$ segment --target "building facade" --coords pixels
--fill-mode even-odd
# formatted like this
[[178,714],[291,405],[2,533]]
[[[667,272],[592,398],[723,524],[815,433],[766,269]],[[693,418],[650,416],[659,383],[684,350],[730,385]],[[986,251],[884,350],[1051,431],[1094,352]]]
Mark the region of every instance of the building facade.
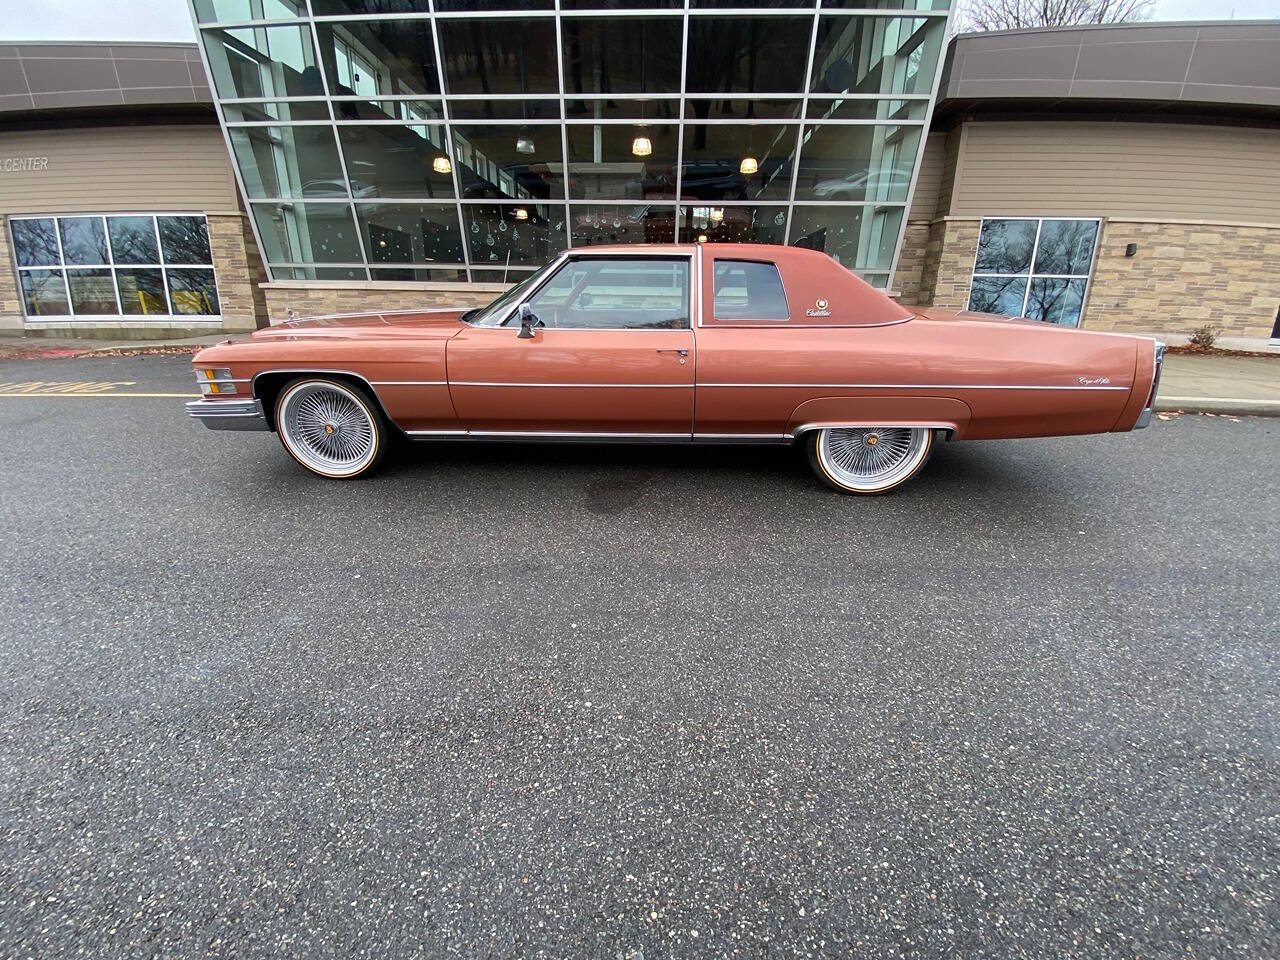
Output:
[[144,338],[253,330],[265,320],[264,274],[216,120],[198,52],[191,44],[0,44],[0,318],[0,334]]
[[1280,315],[1280,23],[1253,22],[1090,27],[960,35],[944,51],[946,0],[879,0],[880,6],[720,7],[712,0],[626,0],[538,0],[517,11],[505,0],[194,0],[201,44],[0,44],[0,333],[144,337],[244,331],[293,314],[482,304],[562,249],[598,243],[727,240],[787,243],[819,248],[905,304],[1022,314],[1086,328],[1185,336],[1207,323],[1231,344],[1265,345]]
[[419,304],[425,296],[459,299],[511,283],[565,248],[619,242],[753,241],[802,245],[824,250],[876,286],[888,289],[928,120],[947,30],[947,0],[873,0],[855,5],[795,0],[745,9],[722,0],[533,0],[309,0],[193,0],[201,42],[228,143],[271,278],[269,301],[338,308],[375,296],[379,304]]
[[1242,346],[1260,346],[1280,332],[1280,22],[1077,27],[962,35],[951,43],[894,283],[904,303],[1024,315],[1094,329],[1186,335],[1205,325]]

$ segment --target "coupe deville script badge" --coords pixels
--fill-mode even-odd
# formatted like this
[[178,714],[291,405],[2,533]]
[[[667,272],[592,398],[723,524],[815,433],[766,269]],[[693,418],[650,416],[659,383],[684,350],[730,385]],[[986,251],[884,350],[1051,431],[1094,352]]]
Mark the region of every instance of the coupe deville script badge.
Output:
[[828,309],[828,301],[824,298],[819,298],[816,302],[814,307],[806,310],[806,316],[813,317],[828,317],[832,315]]
[[1081,385],[1107,385],[1111,383],[1111,379],[1107,377],[1089,378],[1083,377],[1079,377],[1078,380]]

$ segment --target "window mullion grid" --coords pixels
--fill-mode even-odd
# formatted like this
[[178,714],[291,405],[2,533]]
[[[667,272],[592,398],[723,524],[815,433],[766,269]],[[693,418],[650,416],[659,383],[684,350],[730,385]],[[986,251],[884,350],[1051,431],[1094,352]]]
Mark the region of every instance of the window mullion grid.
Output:
[[1027,285],[1024,295],[1022,307],[1021,316],[1026,316],[1026,313],[1032,286],[1032,279],[1035,275],[1035,271],[1042,228],[1044,220],[1038,218],[1037,223],[1036,236],[1028,269],[1027,280]]
[[806,124],[808,106],[812,84],[812,77],[817,35],[820,19],[821,7],[815,6],[812,16],[811,32],[806,59],[806,65],[800,111],[800,122],[798,125],[795,150],[792,160],[793,168],[787,210],[787,224],[783,244],[790,245],[793,226],[797,184]]
[[[342,170],[344,186],[347,190],[347,199],[348,211],[356,236],[358,247],[365,264],[364,268],[365,280],[369,280],[371,275],[369,268],[370,257],[365,247],[363,232],[357,213],[350,182],[350,176],[334,116],[333,106],[327,106],[331,133]],[[330,90],[315,19],[311,6],[311,0],[307,0],[308,21],[307,28],[313,41],[313,54],[320,77],[326,100],[331,101],[332,94]]]
[[167,315],[172,316],[176,315],[172,304],[168,279],[168,272],[165,253],[162,247],[158,230],[158,216],[152,215],[151,218],[157,250],[157,258],[159,262],[162,275],[162,285],[165,297]]
[[107,260],[110,265],[109,272],[117,309],[116,314],[123,316],[122,301],[117,281],[115,268],[114,253],[107,222],[107,218],[105,214],[101,217],[107,252]]
[[451,176],[454,192],[454,205],[459,229],[459,240],[466,276],[469,282],[474,281],[468,238],[460,200],[462,196],[459,177],[458,162],[454,146],[453,127],[449,109],[441,43],[439,35],[438,20],[434,0],[429,0],[430,24],[440,98],[442,119],[444,124],[443,131],[444,148],[450,164]]
[[682,198],[683,176],[683,156],[686,127],[686,109],[689,19],[690,0],[684,0],[682,23],[682,30],[680,75],[680,96],[677,108],[677,129],[678,133],[675,196],[675,209],[673,221],[673,243],[679,244],[683,212]]
[[562,153],[563,209],[565,249],[572,249],[573,244],[572,231],[572,213],[570,205],[570,174],[568,161],[567,136],[567,113],[564,72],[563,40],[561,10],[561,0],[555,0],[555,28],[557,60],[558,101],[560,134]]
[[57,244],[59,265],[62,273],[68,313],[69,317],[74,315],[69,285],[69,281],[61,237],[60,218],[54,217],[54,225],[55,239]]

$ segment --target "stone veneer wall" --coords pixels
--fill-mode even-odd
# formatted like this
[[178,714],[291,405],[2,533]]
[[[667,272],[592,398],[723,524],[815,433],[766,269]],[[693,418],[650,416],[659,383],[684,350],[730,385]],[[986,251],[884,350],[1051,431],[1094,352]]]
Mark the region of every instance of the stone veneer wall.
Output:
[[[1189,333],[1205,324],[1213,324],[1224,337],[1269,338],[1280,302],[1280,227],[1141,222],[1110,219],[1104,225],[1082,326],[1091,329],[1143,332]],[[1124,256],[1127,243],[1138,243],[1138,251],[1132,259]]]
[[290,308],[299,317],[329,314],[440,308],[470,308],[486,305],[507,288],[506,284],[481,283],[375,282],[276,281],[263,285],[270,322],[275,323],[287,319]]
[[894,298],[903,305],[916,305],[921,303],[920,297],[922,284],[922,276],[927,258],[928,239],[931,226],[930,221],[908,221],[905,231],[896,271],[892,279],[891,288],[897,292]]
[[[1224,337],[1268,338],[1280,303],[1280,227],[1107,220],[1104,224],[1081,326],[1085,329],[1186,334],[1207,323],[1216,325]],[[947,218],[930,222],[926,232],[921,221],[908,225],[896,281],[903,293],[901,303],[952,309],[966,309],[981,222],[978,218]],[[1138,243],[1138,253],[1132,258],[1123,256],[1127,243]]]
[[253,330],[268,323],[266,300],[260,285],[268,280],[245,215],[208,215],[207,219],[213,260],[223,321],[222,329],[230,331]]
[[7,223],[0,216],[0,335],[21,335],[23,327],[23,313],[19,295],[15,265],[8,239],[9,233]]

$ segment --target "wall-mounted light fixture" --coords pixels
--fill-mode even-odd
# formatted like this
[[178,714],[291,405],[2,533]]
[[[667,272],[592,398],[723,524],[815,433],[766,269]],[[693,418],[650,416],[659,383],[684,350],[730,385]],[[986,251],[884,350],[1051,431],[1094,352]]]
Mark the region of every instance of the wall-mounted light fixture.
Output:
[[439,174],[446,175],[452,173],[452,166],[448,157],[444,155],[440,155],[434,158],[432,166],[434,171]]
[[1138,250],[1138,244],[1133,242],[1126,244],[1124,257],[1134,257]]

